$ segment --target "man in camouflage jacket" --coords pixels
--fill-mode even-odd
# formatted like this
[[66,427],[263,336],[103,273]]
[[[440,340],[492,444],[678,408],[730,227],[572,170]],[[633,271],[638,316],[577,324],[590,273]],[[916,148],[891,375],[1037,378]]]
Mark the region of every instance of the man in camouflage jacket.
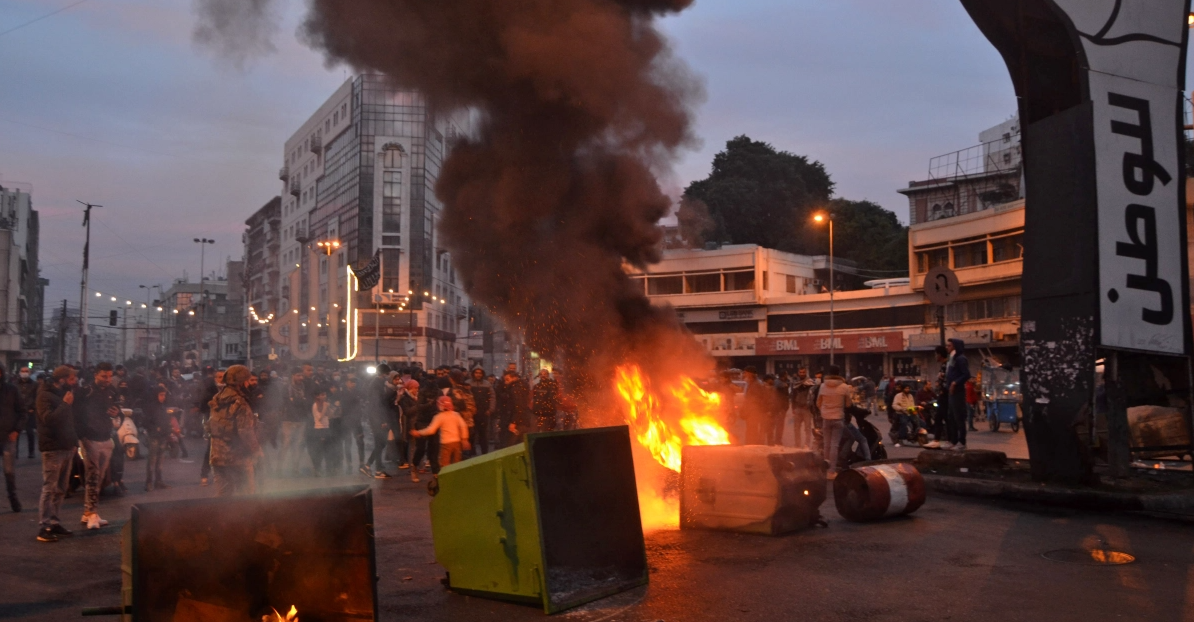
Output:
[[244,365],[232,365],[224,374],[224,387],[210,401],[210,416],[207,424],[211,439],[211,463],[214,475],[216,496],[230,496],[236,494],[252,494],[256,493],[254,465],[262,453],[256,434],[257,418],[247,399],[255,379],[251,372]]

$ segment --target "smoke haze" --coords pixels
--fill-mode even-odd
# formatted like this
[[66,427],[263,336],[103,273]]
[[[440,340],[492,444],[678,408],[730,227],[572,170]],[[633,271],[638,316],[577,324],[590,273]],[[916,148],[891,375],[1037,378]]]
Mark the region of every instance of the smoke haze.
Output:
[[193,32],[193,41],[201,47],[211,50],[220,58],[241,69],[250,58],[275,52],[271,39],[277,30],[278,8],[273,0],[196,0],[195,7],[197,22]]
[[[461,138],[444,164],[435,190],[445,206],[440,230],[471,298],[498,314],[509,327],[524,330],[530,348],[608,386],[613,366],[630,358],[657,372],[674,361],[704,361],[703,351],[683,331],[670,312],[654,308],[622,270],[623,261],[642,267],[658,260],[660,232],[655,224],[671,206],[656,178],[669,170],[678,151],[693,144],[689,106],[703,95],[700,84],[672,54],[652,18],[685,9],[689,0],[311,0],[299,36],[333,63],[385,74],[401,87],[421,91],[434,111],[473,110],[480,121],[472,136]],[[204,0],[209,10],[218,11],[224,0]]]

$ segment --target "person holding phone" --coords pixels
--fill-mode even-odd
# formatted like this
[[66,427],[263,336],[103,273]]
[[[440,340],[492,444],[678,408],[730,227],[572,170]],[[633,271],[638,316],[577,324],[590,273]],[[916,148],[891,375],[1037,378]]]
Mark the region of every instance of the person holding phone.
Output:
[[75,398],[73,390],[78,381],[77,372],[71,367],[63,364],[53,371],[51,379],[38,392],[35,403],[37,416],[37,433],[42,460],[43,485],[39,505],[39,532],[36,540],[43,542],[56,542],[61,536],[69,536],[73,533],[61,525],[58,514],[68,487],[74,453],[78,446],[73,409]]

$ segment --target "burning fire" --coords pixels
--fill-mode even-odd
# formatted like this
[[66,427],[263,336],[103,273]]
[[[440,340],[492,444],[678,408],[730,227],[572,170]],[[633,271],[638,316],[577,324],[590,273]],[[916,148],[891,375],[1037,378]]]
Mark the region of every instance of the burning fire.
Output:
[[637,365],[627,364],[616,369],[616,388],[627,405],[627,419],[639,442],[648,449],[657,462],[678,473],[681,467],[681,450],[686,445],[725,445],[730,443],[729,434],[717,420],[722,408],[720,395],[703,391],[691,377],[683,376],[674,383],[664,386],[662,393],[656,391]]
[[299,622],[299,620],[296,607],[293,604],[288,613],[284,616],[275,609],[272,616],[267,615],[263,617],[263,622]]

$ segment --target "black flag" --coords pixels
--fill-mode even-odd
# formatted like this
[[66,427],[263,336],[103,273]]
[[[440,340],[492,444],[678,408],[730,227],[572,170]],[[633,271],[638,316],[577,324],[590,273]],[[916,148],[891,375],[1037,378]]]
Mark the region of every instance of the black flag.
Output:
[[378,251],[367,264],[359,269],[354,269],[354,273],[358,280],[357,291],[365,291],[370,290],[377,285],[380,278],[380,254]]

